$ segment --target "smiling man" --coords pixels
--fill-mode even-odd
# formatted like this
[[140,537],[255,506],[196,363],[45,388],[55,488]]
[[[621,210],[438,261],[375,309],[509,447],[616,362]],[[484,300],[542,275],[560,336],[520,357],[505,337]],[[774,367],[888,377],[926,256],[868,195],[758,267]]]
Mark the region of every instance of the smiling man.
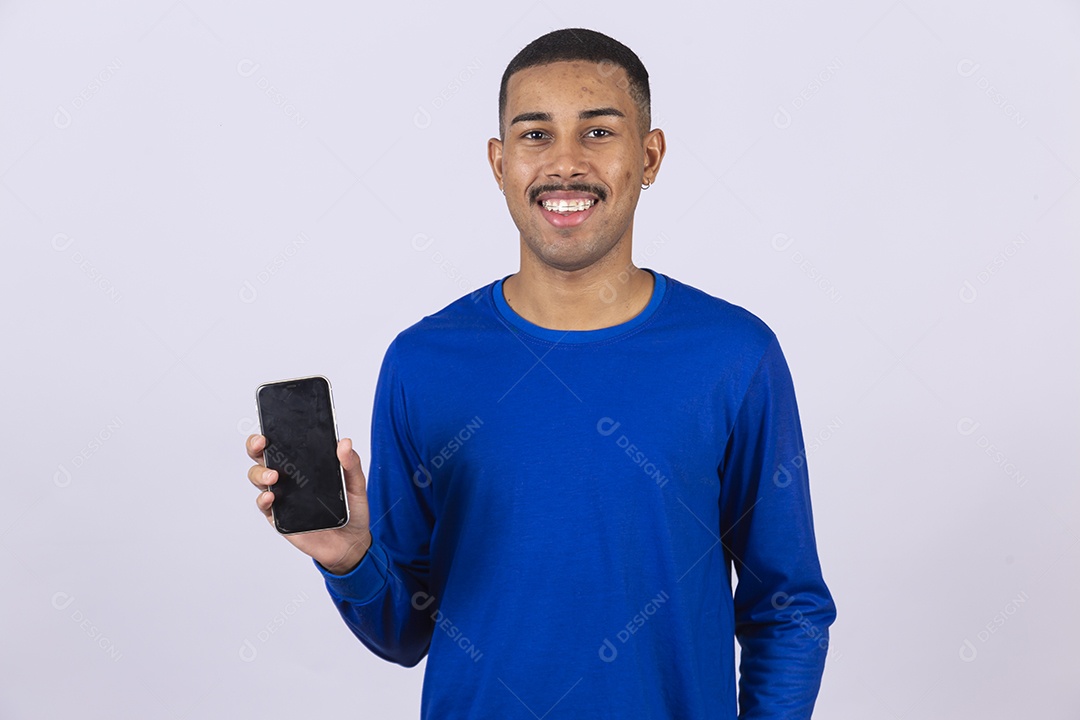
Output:
[[[744,309],[632,261],[633,217],[641,192],[657,179],[665,149],[664,134],[651,126],[648,75],[635,53],[594,30],[568,29],[549,33],[525,47],[504,71],[499,102],[499,137],[488,142],[488,159],[520,235],[520,269],[448,305],[398,334],[383,357],[373,410],[370,478],[346,437],[337,450],[346,475],[351,517],[349,527],[285,537],[312,558],[347,626],[376,656],[411,668],[427,656],[420,715],[441,720],[537,718],[809,719],[821,681],[835,605],[821,574],[814,535],[805,451],[792,380],[776,336],[763,321]],[[251,482],[264,489],[277,478],[260,463],[265,437],[248,439]],[[256,502],[269,521],[273,493],[262,492]],[[734,641],[742,650],[737,697]]]
[[[500,139],[489,140],[488,157],[521,237],[521,271],[505,280],[502,289],[507,301],[521,314],[541,326],[574,330],[604,327],[633,317],[645,306],[654,289],[649,273],[635,273],[630,253],[634,211],[642,188],[647,188],[659,170],[666,147],[662,130],[651,130],[647,74],[631,52],[578,29],[543,38],[524,50],[507,68],[500,94]],[[568,53],[593,42],[594,58],[605,51],[625,58],[621,64],[609,57],[550,62],[545,49],[556,43],[568,44]],[[633,81],[625,66],[631,57],[636,63]]]

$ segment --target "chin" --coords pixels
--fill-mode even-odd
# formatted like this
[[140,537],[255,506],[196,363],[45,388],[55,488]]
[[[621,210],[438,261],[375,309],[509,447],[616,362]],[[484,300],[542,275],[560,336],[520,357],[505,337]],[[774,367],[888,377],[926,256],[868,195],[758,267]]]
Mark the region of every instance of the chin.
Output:
[[590,267],[598,262],[604,257],[605,253],[598,253],[586,248],[555,248],[548,247],[535,255],[545,264],[556,269],[568,272],[575,271]]

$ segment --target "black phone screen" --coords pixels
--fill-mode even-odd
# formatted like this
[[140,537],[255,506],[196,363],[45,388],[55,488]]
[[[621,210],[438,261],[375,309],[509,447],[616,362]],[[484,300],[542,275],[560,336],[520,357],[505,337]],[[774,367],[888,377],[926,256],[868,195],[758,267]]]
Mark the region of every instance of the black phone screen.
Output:
[[256,394],[261,430],[266,439],[264,457],[265,467],[278,471],[278,481],[269,487],[275,496],[271,507],[275,525],[279,533],[288,534],[340,527],[349,522],[343,471],[336,455],[337,435],[329,380],[322,376],[311,376],[260,385]]

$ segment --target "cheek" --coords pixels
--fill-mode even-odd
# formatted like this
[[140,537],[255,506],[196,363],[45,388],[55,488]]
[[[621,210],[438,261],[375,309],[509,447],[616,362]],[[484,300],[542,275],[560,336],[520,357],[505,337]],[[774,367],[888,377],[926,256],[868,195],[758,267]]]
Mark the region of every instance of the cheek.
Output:
[[510,165],[504,166],[504,169],[508,178],[512,178],[514,183],[526,185],[530,183],[535,174],[535,168],[526,162],[519,160]]
[[615,186],[619,186],[623,191],[634,186],[636,181],[635,164],[632,158],[624,153],[607,161],[600,171],[607,182]]

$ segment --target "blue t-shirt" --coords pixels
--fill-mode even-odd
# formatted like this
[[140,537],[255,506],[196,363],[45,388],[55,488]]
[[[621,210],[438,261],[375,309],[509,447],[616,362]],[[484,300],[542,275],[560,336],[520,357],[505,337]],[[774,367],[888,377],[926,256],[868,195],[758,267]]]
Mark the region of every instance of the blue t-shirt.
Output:
[[375,395],[367,482],[373,546],[354,570],[339,577],[316,564],[347,626],[377,656],[411,668],[427,655],[420,716],[439,720],[567,718],[736,719],[735,641],[742,646],[739,718],[809,718],[819,689],[835,607],[821,573],[814,536],[805,451],[792,380],[776,336],[762,320],[742,308],[647,268],[655,280],[649,305],[626,323],[598,330],[553,330],[531,324],[508,306],[498,279],[401,331],[385,353]]

